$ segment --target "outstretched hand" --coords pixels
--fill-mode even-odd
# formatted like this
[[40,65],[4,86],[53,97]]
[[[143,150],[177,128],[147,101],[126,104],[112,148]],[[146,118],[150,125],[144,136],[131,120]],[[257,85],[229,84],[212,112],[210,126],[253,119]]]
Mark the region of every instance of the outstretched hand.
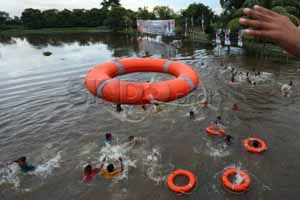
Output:
[[300,30],[290,21],[288,17],[284,16],[272,11],[256,5],[253,9],[247,8],[243,10],[244,14],[252,18],[250,19],[244,18],[240,18],[240,24],[251,27],[251,29],[245,30],[245,34],[251,36],[262,38],[270,39],[276,43],[291,54],[300,56]]

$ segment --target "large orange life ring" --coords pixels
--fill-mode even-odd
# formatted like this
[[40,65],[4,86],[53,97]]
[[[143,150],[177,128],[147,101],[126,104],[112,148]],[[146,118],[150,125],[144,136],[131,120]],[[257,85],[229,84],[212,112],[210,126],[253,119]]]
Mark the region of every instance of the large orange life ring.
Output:
[[[190,191],[195,187],[196,183],[196,179],[195,175],[194,175],[190,172],[186,170],[178,169],[180,170],[177,170],[168,175],[167,180],[167,185],[169,188],[171,190],[177,193],[185,193]],[[179,186],[175,185],[174,181],[177,176],[185,176],[187,177],[189,181],[187,185],[183,186]]]
[[[262,140],[258,138],[246,138],[248,139],[244,139],[243,142],[245,149],[249,151],[249,152],[256,153],[261,153],[267,150],[267,144]],[[257,148],[252,145],[253,140],[254,141],[257,141],[259,143],[259,147],[257,147]]]
[[212,126],[214,125],[207,127],[206,130],[207,134],[212,135],[218,136],[222,136],[225,135],[225,129],[217,126]]
[[[250,186],[251,182],[251,179],[249,175],[244,171],[239,169],[233,168],[227,168],[223,173],[221,177],[221,180],[224,186],[225,187],[230,190],[234,192],[243,192],[247,190]],[[237,175],[238,173],[243,179],[241,183],[237,184],[232,183],[229,178],[229,177],[233,175]]]
[[[85,78],[84,82],[88,90],[95,96],[97,96],[111,102],[123,104],[144,104],[151,103],[152,100],[167,102],[183,97],[198,87],[199,77],[195,70],[191,67],[181,62],[155,58],[127,58],[119,60],[107,62],[99,65],[89,71]],[[151,72],[168,73],[175,76],[176,78],[171,80],[151,83],[145,82],[131,82],[114,79],[117,76],[136,72]]]

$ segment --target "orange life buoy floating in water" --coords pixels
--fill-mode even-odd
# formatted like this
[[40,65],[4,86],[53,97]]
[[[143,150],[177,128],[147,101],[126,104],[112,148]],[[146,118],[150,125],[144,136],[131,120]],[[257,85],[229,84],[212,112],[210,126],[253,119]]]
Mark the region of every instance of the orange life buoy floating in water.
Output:
[[[84,82],[88,90],[95,96],[97,96],[111,102],[123,104],[144,104],[151,103],[152,100],[167,102],[183,97],[198,87],[199,77],[195,70],[191,67],[181,62],[155,58],[126,58],[116,61],[112,61],[101,64],[90,70],[85,78]],[[151,72],[168,73],[175,76],[176,78],[172,80],[151,83],[147,82],[131,82],[114,79],[117,76],[136,72]]]
[[[196,183],[196,179],[195,175],[194,175],[190,172],[189,171],[180,169],[181,170],[177,170],[168,175],[167,180],[167,185],[169,188],[171,190],[177,193],[185,193],[190,191],[195,187]],[[187,185],[183,186],[179,186],[175,185],[174,181],[177,176],[185,176],[187,177],[189,181]]]
[[225,135],[225,129],[217,126],[210,126],[206,128],[206,130],[207,134],[212,135],[218,136],[222,136]]
[[[230,190],[234,192],[243,192],[247,190],[250,186],[251,182],[251,179],[249,175],[244,171],[239,169],[233,168],[227,168],[223,173],[221,177],[221,180],[224,186],[225,187]],[[236,183],[238,184],[233,183],[230,179],[231,176],[235,176],[238,175],[242,177],[241,183]]]
[[[255,153],[261,153],[267,150],[267,144],[262,140],[258,138],[246,138],[248,139],[244,139],[243,143],[245,148],[246,149],[250,152]],[[256,142],[254,141],[258,142],[259,146],[258,147],[254,147],[253,145],[253,142]]]

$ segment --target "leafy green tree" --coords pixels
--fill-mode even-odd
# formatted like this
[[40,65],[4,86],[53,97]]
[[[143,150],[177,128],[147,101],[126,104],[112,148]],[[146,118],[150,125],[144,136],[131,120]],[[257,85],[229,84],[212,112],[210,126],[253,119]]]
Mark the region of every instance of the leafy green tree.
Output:
[[1,11],[0,12],[0,24],[3,24],[9,20],[9,14],[5,12]]
[[151,20],[155,19],[155,15],[146,8],[148,7],[144,7],[142,8],[138,8],[138,11],[136,13],[137,18],[143,20]]
[[90,10],[88,10],[86,11],[86,15],[87,25],[90,27],[94,27],[103,25],[103,22],[106,16],[106,11],[100,9],[94,8]]
[[170,19],[172,19],[176,17],[176,15],[173,9],[172,9],[167,6],[156,6],[155,8],[154,6],[153,12],[156,18],[163,20]]
[[[215,18],[214,15],[213,11],[207,6],[201,3],[192,3],[194,4],[190,4],[187,9],[183,10],[182,11],[182,16],[185,18],[191,19],[193,21],[193,25],[201,27],[202,25],[202,21],[203,19],[204,25],[203,23],[205,30],[208,30],[210,27],[211,23],[213,23]],[[191,23],[189,19],[188,21]]]
[[28,27],[29,28],[35,29],[42,28],[44,24],[43,20],[43,16],[41,11],[37,9],[27,8],[29,9],[25,9],[22,14],[21,19],[23,21],[24,25]]
[[68,10],[69,9],[65,9],[61,11],[57,14],[57,21],[58,19],[56,27],[61,27],[59,28],[66,27],[73,27],[75,23],[74,24],[73,14],[72,16],[72,11]]
[[105,9],[110,9],[115,6],[121,6],[120,1],[121,0],[103,0],[101,3],[102,8]]
[[[291,21],[297,25],[300,23],[300,1],[296,0],[244,0],[240,1],[234,0],[220,0],[221,6],[222,6],[224,10],[221,16],[223,22],[228,25],[229,29],[231,27],[237,28],[238,24],[238,20],[237,19],[242,16],[242,9],[245,7],[252,7],[255,5],[260,5],[267,8],[271,9],[274,11],[287,16],[291,19]],[[241,28],[241,26],[238,27]]]
[[74,9],[72,13],[73,18],[74,22],[74,26],[77,27],[85,27],[87,25],[86,14],[86,10],[84,9]]
[[128,13],[126,9],[120,6],[113,6],[110,11],[108,16],[104,23],[107,27],[111,28],[116,31],[125,29],[126,27],[126,20],[128,15],[127,15]]
[[51,10],[46,10],[42,12],[44,25],[43,27],[48,27],[46,28],[55,27],[57,26],[57,23],[59,19],[58,20],[58,15],[59,11],[55,9],[49,9]]

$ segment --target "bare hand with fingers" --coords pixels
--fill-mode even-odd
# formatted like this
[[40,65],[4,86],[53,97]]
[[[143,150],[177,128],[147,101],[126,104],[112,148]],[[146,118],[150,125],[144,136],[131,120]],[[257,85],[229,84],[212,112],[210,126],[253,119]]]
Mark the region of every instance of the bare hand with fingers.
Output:
[[290,53],[294,55],[300,56],[300,30],[290,21],[288,17],[284,16],[272,11],[259,6],[254,6],[254,9],[246,8],[243,10],[244,14],[252,18],[250,19],[244,18],[240,18],[240,24],[251,27],[251,29],[245,30],[245,34],[251,36],[262,38],[270,39],[276,43],[281,47]]

